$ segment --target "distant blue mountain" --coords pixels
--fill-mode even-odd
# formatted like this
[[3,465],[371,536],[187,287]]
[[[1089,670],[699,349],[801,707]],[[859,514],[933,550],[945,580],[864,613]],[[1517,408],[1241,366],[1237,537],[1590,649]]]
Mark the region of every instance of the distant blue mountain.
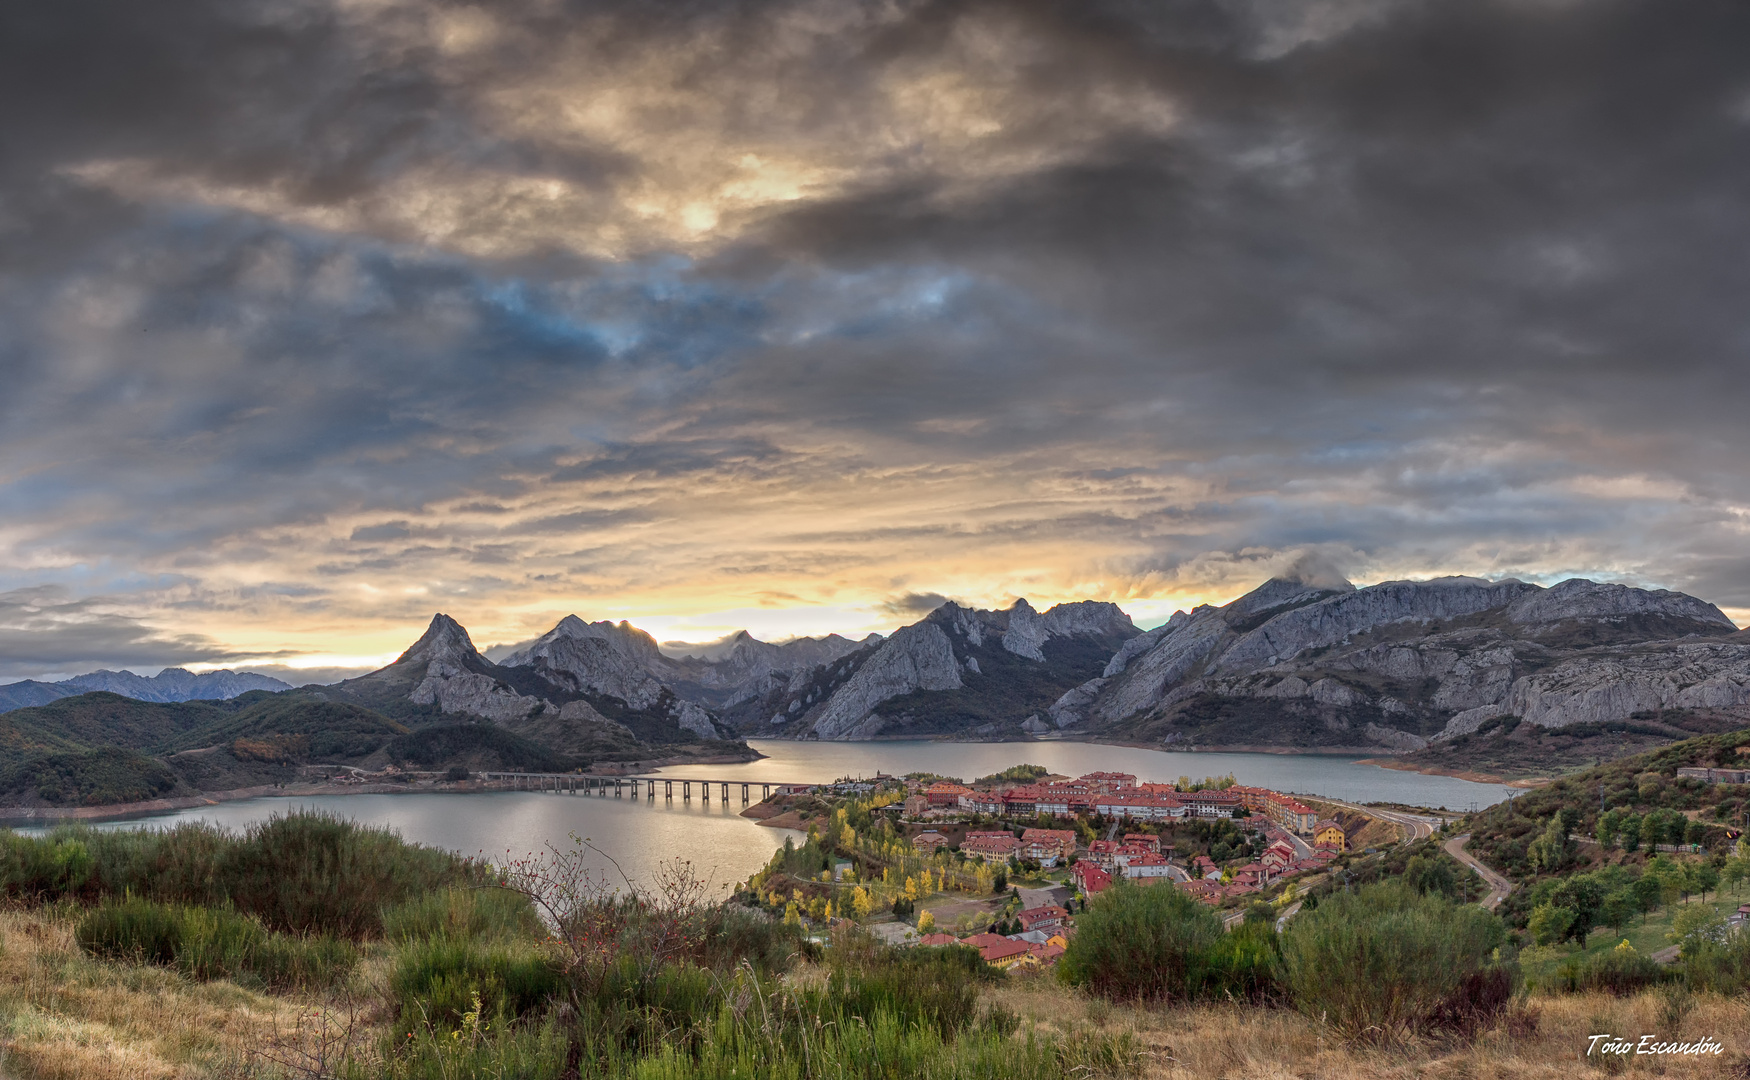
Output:
[[125,670],[119,672],[103,670],[52,683],[29,680],[0,686],[0,713],[43,704],[65,697],[97,691],[106,691],[137,700],[165,703],[195,700],[224,700],[255,690],[282,691],[292,688],[288,683],[260,674],[222,670],[197,674],[181,668],[167,668],[154,677],[144,677]]

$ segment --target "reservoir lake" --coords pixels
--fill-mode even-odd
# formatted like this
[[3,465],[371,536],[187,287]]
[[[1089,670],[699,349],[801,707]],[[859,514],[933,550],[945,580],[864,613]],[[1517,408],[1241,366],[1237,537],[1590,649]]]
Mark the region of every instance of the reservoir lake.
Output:
[[[649,881],[664,860],[685,859],[719,896],[760,868],[786,837],[802,839],[795,831],[764,827],[740,815],[739,789],[731,788],[731,802],[690,802],[623,798],[526,792],[367,794],[255,798],[100,824],[94,828],[140,828],[200,820],[238,830],[294,808],[314,809],[397,830],[406,840],[500,861],[556,846],[569,847],[571,834],[586,838],[613,860],[591,853],[590,863],[610,885]],[[888,742],[801,742],[760,740],[749,743],[767,757],[755,762],[675,767],[653,771],[663,777],[778,783],[828,782],[842,777],[928,772],[970,780],[1025,762],[1075,777],[1092,771],[1119,771],[1162,782],[1232,773],[1239,783],[1358,802],[1381,801],[1463,810],[1491,805],[1515,793],[1510,787],[1366,766],[1352,757],[1306,754],[1172,752],[1060,741],[1024,743]]]

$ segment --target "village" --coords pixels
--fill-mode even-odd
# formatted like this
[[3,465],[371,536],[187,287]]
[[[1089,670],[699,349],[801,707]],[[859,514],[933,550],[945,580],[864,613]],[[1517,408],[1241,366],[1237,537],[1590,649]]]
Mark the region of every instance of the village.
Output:
[[1024,970],[1049,967],[1063,954],[1075,932],[1075,913],[1093,896],[1118,885],[1175,888],[1210,906],[1228,909],[1231,922],[1262,901],[1291,915],[1297,883],[1331,868],[1360,843],[1387,842],[1396,836],[1385,822],[1344,810],[1318,810],[1301,797],[1236,783],[1232,777],[1150,783],[1128,773],[1096,772],[1077,777],[1051,775],[1036,766],[1021,766],[971,782],[922,774],[842,780],[828,785],[790,787],[746,813],[771,825],[804,829],[808,840],[799,847],[789,841],[744,887],[743,898],[824,931],[852,920],[892,945],[969,945],[996,968]]

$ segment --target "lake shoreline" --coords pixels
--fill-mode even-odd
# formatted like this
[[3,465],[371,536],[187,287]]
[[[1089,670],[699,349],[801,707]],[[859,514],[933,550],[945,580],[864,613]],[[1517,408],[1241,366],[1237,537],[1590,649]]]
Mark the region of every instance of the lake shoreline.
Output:
[[[143,801],[79,807],[41,807],[0,806],[0,827],[25,826],[45,826],[73,822],[98,822],[150,817],[229,802],[268,797],[300,798],[304,797],[377,794],[460,794],[523,790],[509,781],[464,780],[427,782],[317,783],[268,784]],[[662,759],[648,762],[608,763],[587,775],[598,777],[627,776],[679,765],[744,764],[765,759],[766,755],[753,751],[754,757],[737,754]]]
[[1528,777],[1510,780],[1492,774],[1430,765],[1422,765],[1390,758],[1368,758],[1355,763],[1372,765],[1382,768],[1428,775],[1445,776],[1477,783],[1497,784],[1520,789],[1532,789],[1545,786],[1555,781],[1552,777]]

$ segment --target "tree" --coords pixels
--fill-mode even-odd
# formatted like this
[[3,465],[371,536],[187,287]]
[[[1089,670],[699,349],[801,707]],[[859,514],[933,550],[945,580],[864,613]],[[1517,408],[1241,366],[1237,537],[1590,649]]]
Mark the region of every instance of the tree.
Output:
[[1551,945],[1566,938],[1575,921],[1575,914],[1571,909],[1545,903],[1534,908],[1528,920],[1528,927],[1537,945]]
[[1699,893],[1705,902],[1708,893],[1718,887],[1721,877],[1720,872],[1707,863],[1696,863],[1689,867],[1686,874],[1689,886],[1693,891]]
[[1546,872],[1553,872],[1566,865],[1570,858],[1571,844],[1562,815],[1558,814],[1551,817],[1543,833],[1528,846],[1527,856],[1533,867]]
[[866,888],[859,886],[853,890],[851,900],[853,910],[858,918],[867,918],[873,910],[874,904],[872,895]]
[[1641,818],[1631,812],[1625,812],[1619,820],[1616,834],[1616,838],[1625,852],[1632,853],[1638,850],[1641,844],[1642,825]]
[[1416,855],[1409,860],[1403,876],[1405,883],[1422,895],[1435,894],[1455,898],[1458,891],[1456,879],[1445,859]]
[[1596,835],[1599,845],[1606,850],[1614,849],[1617,845],[1618,835],[1626,815],[1622,809],[1611,809],[1600,816],[1596,829]]
[[905,883],[904,896],[909,901],[917,901],[920,897],[920,890],[918,882],[915,877],[908,876]]
[[1689,958],[1702,943],[1716,941],[1725,925],[1724,919],[1711,905],[1699,904],[1680,911],[1673,920],[1673,927],[1667,939],[1679,945],[1685,958]]
[[1614,928],[1619,935],[1624,928],[1641,909],[1640,903],[1631,886],[1622,886],[1606,895],[1600,909],[1600,921]]
[[920,934],[930,933],[934,930],[936,925],[935,918],[932,912],[926,910],[919,915],[917,923],[917,928]]
[[786,904],[784,919],[784,924],[788,926],[799,926],[801,921],[798,906],[795,901],[791,901]]
[[848,851],[854,850],[856,838],[855,830],[847,823],[841,831],[840,838],[841,847]]

